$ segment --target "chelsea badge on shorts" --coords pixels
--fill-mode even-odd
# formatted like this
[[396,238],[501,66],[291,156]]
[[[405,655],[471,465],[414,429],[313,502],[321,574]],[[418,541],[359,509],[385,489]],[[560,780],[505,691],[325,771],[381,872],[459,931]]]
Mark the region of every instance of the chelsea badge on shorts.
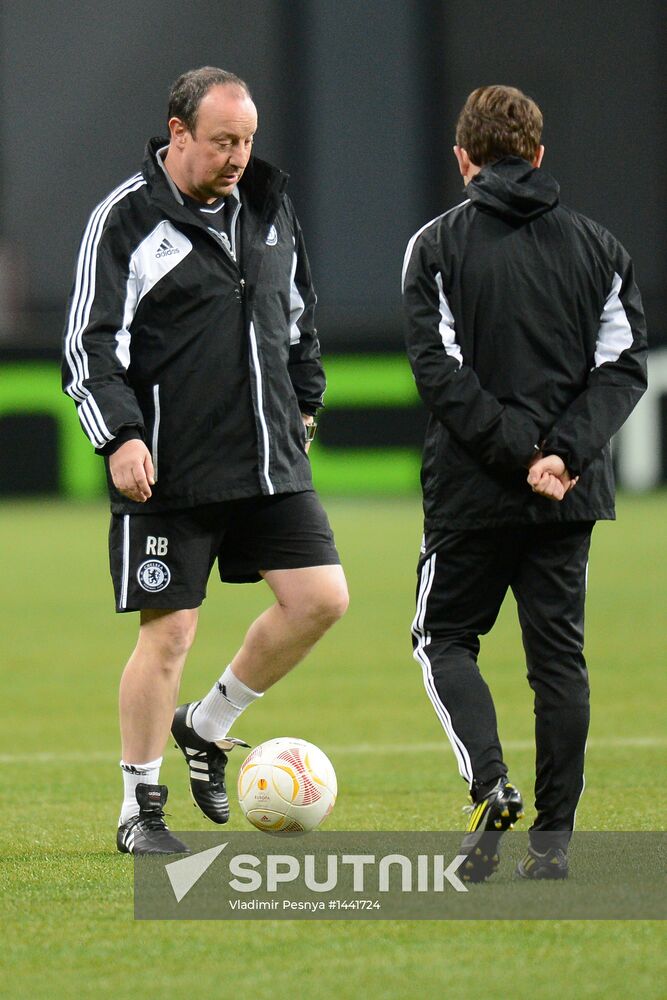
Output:
[[142,563],[137,572],[137,578],[140,585],[146,592],[156,593],[162,591],[169,585],[171,577],[170,571],[166,564],[160,560],[152,559]]

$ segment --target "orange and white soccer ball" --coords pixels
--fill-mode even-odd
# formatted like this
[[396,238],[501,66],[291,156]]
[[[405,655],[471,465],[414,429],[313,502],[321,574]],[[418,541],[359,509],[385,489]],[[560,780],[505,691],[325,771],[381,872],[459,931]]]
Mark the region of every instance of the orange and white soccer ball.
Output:
[[319,826],[333,809],[337,793],[337,782],[334,769],[328,757],[316,746],[302,739],[282,737],[266,741],[251,751],[241,766],[238,777],[238,796],[241,809],[251,824],[261,830],[275,832],[308,832]]

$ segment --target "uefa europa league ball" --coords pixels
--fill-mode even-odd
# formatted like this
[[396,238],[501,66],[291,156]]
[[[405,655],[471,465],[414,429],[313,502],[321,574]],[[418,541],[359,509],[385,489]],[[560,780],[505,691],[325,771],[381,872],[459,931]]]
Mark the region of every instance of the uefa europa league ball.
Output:
[[333,809],[337,793],[337,782],[334,768],[326,755],[316,746],[304,740],[284,737],[266,741],[251,751],[241,766],[238,777],[238,796],[241,809],[251,824],[263,831],[280,832],[308,832],[318,827]]

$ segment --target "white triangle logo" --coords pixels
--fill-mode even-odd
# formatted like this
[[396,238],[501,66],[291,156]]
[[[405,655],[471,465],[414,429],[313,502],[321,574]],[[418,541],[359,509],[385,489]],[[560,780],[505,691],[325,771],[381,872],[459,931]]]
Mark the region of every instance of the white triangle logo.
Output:
[[226,848],[228,842],[188,857],[165,865],[165,869],[167,873],[177,902],[180,902],[206,871],[217,857]]

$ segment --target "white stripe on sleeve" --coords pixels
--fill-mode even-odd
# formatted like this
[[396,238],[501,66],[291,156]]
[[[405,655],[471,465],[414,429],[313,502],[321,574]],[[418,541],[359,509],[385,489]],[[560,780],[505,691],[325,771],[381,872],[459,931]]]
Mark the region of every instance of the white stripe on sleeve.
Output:
[[401,284],[402,290],[404,290],[406,273],[415,243],[419,237],[430,225],[454,211],[470,203],[470,199],[467,199],[442,214],[430,220],[417,231],[411,238],[408,243],[404,257],[401,280]]
[[439,272],[436,276],[436,282],[439,293],[439,304],[440,316],[439,331],[443,345],[447,354],[457,359],[460,368],[463,362],[461,349],[459,345],[456,341],[455,324],[455,320],[444,292],[442,276]]
[[[297,324],[306,307],[303,299],[296,284],[295,277],[297,265],[297,255],[296,248],[293,252],[293,256],[290,279],[290,346],[298,344],[301,338],[301,332]],[[292,241],[296,243],[294,236]]]
[[90,411],[88,404],[90,400],[86,399],[82,403],[78,405],[78,415],[84,430],[91,441],[96,448],[101,448],[107,443],[100,430],[93,415]]
[[92,213],[83,236],[76,267],[74,289],[64,345],[65,358],[72,375],[72,380],[65,391],[80,405],[79,414],[83,427],[95,447],[101,447],[113,438],[91,393],[83,384],[85,379],[89,377],[88,356],[83,343],[83,333],[88,324],[95,295],[95,276],[99,243],[106,220],[113,207],[126,196],[146,184],[141,174],[137,174],[114,190]]
[[76,267],[75,284],[70,310],[68,326],[65,338],[65,355],[74,378],[67,391],[74,398],[84,399],[88,394],[82,384],[83,380],[88,376],[88,359],[82,344],[82,336],[89,319],[95,292],[95,272],[97,260],[97,252],[102,231],[107,218],[113,207],[127,195],[145,184],[143,177],[138,173],[114,190],[92,213],[83,236]]
[[633,339],[632,330],[620,296],[622,280],[619,274],[615,272],[613,276],[611,287],[601,315],[595,354],[595,368],[605,363],[617,361],[623,351],[632,346]]

